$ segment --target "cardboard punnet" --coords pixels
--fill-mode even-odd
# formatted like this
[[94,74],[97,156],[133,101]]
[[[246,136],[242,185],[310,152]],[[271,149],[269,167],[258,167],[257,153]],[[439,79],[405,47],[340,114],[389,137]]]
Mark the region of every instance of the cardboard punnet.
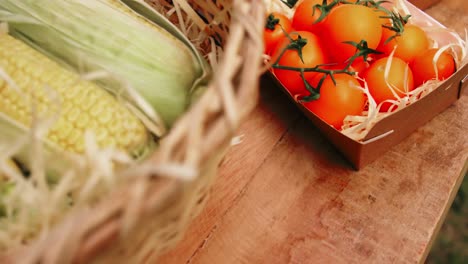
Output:
[[[275,76],[271,74],[273,80],[296,104],[308,118],[331,142],[346,158],[352,164],[354,168],[359,169],[370,163],[378,158],[391,148],[396,145],[418,128],[430,120],[451,105],[468,91],[468,64],[458,69],[456,73],[444,81],[434,90],[421,99],[404,108],[397,111],[389,115],[376,123],[362,141],[356,141],[346,136],[325,122],[305,108],[302,104],[298,103],[291,95],[281,84]],[[408,7],[411,13],[419,22],[423,21],[431,25],[444,28],[443,26],[435,20],[413,5],[408,3]],[[439,40],[444,45],[454,40],[446,39]]]

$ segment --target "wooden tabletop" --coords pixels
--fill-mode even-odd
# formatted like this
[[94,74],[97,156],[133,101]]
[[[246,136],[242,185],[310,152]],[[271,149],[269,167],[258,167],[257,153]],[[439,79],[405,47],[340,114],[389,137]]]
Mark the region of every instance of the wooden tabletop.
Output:
[[[452,106],[415,132],[376,161],[359,171],[353,170],[351,166],[282,93],[267,80],[262,80],[261,103],[237,133],[243,137],[242,143],[232,147],[221,165],[219,175],[205,209],[192,223],[183,240],[177,247],[160,258],[161,263],[390,263],[417,263],[423,261],[467,170],[468,164],[468,96],[464,96]],[[441,22],[461,32],[467,24],[467,7],[463,0],[444,0],[427,11]]]

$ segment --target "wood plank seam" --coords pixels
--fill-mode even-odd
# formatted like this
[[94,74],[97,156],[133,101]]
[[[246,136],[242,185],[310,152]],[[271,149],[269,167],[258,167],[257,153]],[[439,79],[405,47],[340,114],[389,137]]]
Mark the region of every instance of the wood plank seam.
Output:
[[203,238],[203,240],[197,248],[189,258],[186,262],[187,264],[191,263],[193,259],[200,250],[202,250],[207,243],[208,241],[214,233],[218,227],[219,226],[215,223],[213,227],[208,234],[204,240]]
[[250,184],[257,174],[258,170],[262,167],[270,155],[272,151],[276,148],[276,146],[282,142],[284,138],[288,133],[301,119],[304,115],[300,115],[296,117],[296,118],[287,129],[285,129],[281,136],[268,153],[259,164],[256,169],[252,172],[253,175],[239,192],[237,196],[236,196],[231,204],[221,215],[210,230],[207,235],[202,241],[197,248],[186,262],[187,264],[191,263],[196,256],[204,247],[209,241],[209,240],[216,231],[218,226],[219,221],[221,221],[230,210],[231,208],[235,206],[238,202],[244,195],[248,188]]

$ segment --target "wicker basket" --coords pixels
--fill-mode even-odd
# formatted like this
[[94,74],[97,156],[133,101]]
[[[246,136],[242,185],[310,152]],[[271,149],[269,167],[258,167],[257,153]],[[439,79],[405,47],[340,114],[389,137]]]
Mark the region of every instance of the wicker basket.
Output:
[[[205,19],[193,23],[203,35],[215,37],[217,43],[223,45],[224,54],[214,69],[214,75],[208,89],[199,100],[174,126],[169,133],[160,143],[160,148],[143,164],[152,166],[152,174],[144,175],[136,171],[134,177],[119,186],[95,206],[87,208],[75,208],[53,229],[33,242],[21,248],[14,248],[3,254],[0,259],[2,263],[154,263],[161,252],[174,245],[181,237],[191,220],[202,209],[219,164],[229,147],[236,130],[243,119],[256,105],[258,98],[258,82],[261,71],[263,43],[260,37],[264,18],[263,6],[260,1],[236,0],[230,1],[176,0],[164,2],[167,8],[171,8],[172,3],[177,3],[181,10],[187,11],[189,6]],[[197,173],[195,179],[189,181],[180,179],[174,167],[191,169]],[[174,12],[174,22],[181,16],[189,16],[182,12]],[[219,22],[220,12],[229,14],[223,16],[224,20]]]

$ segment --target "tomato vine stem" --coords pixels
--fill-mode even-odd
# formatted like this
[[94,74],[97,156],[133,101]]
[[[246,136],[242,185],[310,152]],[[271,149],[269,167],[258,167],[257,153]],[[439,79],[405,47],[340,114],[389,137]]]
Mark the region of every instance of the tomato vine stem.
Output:
[[350,68],[352,64],[357,58],[362,57],[364,61],[367,61],[370,54],[382,54],[382,52],[372,49],[368,47],[368,43],[364,40],[362,40],[358,43],[351,41],[347,41],[343,43],[345,43],[354,46],[356,49],[356,53],[351,57],[347,60],[347,63],[346,68]]
[[270,30],[274,30],[276,25],[278,25],[280,21],[280,19],[275,17],[272,12],[268,16],[266,21],[265,28]]
[[[272,64],[272,68],[282,70],[286,70],[299,72],[305,87],[309,94],[305,96],[300,97],[299,101],[307,102],[312,100],[316,100],[320,98],[320,88],[328,75],[336,86],[335,74],[347,74],[355,77],[356,72],[352,70],[352,63],[362,56],[364,61],[368,61],[369,55],[374,54],[381,54],[382,52],[369,48],[367,43],[364,39],[359,42],[349,41],[343,42],[356,47],[356,53],[345,61],[345,66],[341,69],[326,69],[325,66],[330,66],[337,65],[337,63],[316,65],[315,67],[296,67],[279,65],[279,61],[287,50],[296,50],[300,59],[304,63],[302,51],[303,47],[307,44],[307,39],[302,38],[298,33],[291,34],[297,34],[297,38],[293,39],[290,34],[283,30],[285,36],[289,39],[290,43],[284,48],[280,52],[277,58]],[[327,0],[323,0],[322,4],[314,4],[312,17],[318,9],[322,15],[313,23],[315,24],[324,20],[332,10],[335,7],[339,4],[349,4],[362,5],[380,10],[389,15],[386,16],[380,16],[380,18],[387,18],[391,20],[391,24],[384,24],[381,26],[396,32],[394,36],[389,37],[385,42],[385,44],[403,33],[404,27],[411,15],[403,16],[396,12],[390,11],[382,5],[390,1],[384,0],[358,0],[353,3],[346,0],[333,0],[329,4]],[[315,72],[323,74],[320,79],[316,88],[305,79],[305,72]],[[298,1],[296,0],[280,0],[292,9]],[[271,22],[274,23],[273,17]],[[267,26],[269,25],[267,20]]]
[[314,5],[312,15],[313,16],[315,15],[315,11],[318,10],[322,13],[320,14],[319,18],[313,23],[315,24],[319,23],[325,19],[334,7],[340,3],[346,2],[342,0],[335,0],[333,1],[329,4],[327,4],[327,0],[323,0],[322,4],[321,5],[319,4]]
[[[320,89],[325,79],[329,76],[336,86],[336,82],[334,76],[336,74],[347,74],[353,76],[357,73],[351,70],[352,63],[358,58],[361,57],[367,62],[369,54],[380,54],[380,52],[369,48],[367,43],[364,39],[358,43],[350,41],[345,43],[356,47],[356,53],[348,59],[344,69],[326,69],[323,67],[337,65],[335,64],[322,64],[311,67],[295,67],[282,65],[278,65],[281,58],[287,50],[294,50],[298,52],[298,55],[303,63],[302,50],[307,43],[307,39],[302,38],[298,33],[297,35],[297,39],[293,39],[286,31],[285,33],[290,42],[286,47],[282,49],[275,61],[273,62],[272,67],[273,68],[281,70],[286,70],[300,72],[301,77],[306,89],[310,94],[299,99],[300,101],[307,102],[312,100],[316,100],[320,98]],[[316,87],[310,84],[306,79],[304,73],[307,72],[315,72],[323,74]]]
[[404,31],[404,28],[408,21],[411,16],[411,15],[402,16],[401,14],[395,12],[391,12],[390,16],[387,18],[390,18],[392,22],[391,25],[383,25],[383,27],[393,31],[396,33],[385,40],[384,44],[386,44],[396,37],[401,35]]
[[281,0],[282,4],[283,3],[290,8],[293,8],[296,4],[299,1],[297,0]]

